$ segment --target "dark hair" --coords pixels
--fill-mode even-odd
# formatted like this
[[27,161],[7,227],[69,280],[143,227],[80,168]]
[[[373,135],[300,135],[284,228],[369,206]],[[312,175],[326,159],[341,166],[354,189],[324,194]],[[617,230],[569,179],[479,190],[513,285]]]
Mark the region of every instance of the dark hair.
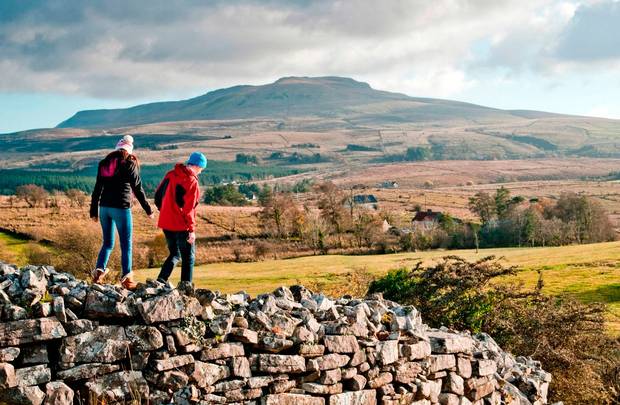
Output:
[[117,149],[106,156],[104,160],[110,160],[114,158],[120,158],[124,161],[128,163],[134,163],[139,169],[140,165],[138,158],[135,155],[131,154],[124,149]]

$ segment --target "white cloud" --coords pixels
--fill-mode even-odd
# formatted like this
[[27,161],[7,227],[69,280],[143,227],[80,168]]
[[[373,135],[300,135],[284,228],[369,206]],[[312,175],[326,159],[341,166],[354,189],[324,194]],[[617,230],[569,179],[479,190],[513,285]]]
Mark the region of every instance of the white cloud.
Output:
[[605,118],[616,119],[620,119],[620,105],[615,106],[605,105],[598,105],[587,111],[585,115],[589,116]]
[[[378,3],[374,0],[305,2],[241,0],[236,1],[162,0],[127,1],[121,0],[96,0],[85,2],[39,0],[31,2],[10,1],[0,2],[0,92],[15,91],[50,92],[108,98],[174,97],[242,83],[264,83],[287,75],[341,75],[369,81],[373,86],[418,95],[449,97],[485,83],[531,71],[550,76],[586,66],[598,68],[600,61],[590,63],[584,52],[570,54],[571,43],[582,44],[576,35],[605,17],[601,9],[616,10],[618,2],[600,1],[579,5],[576,1],[540,0],[474,0],[394,0]],[[605,48],[611,58],[620,47],[610,51],[607,42],[596,49],[597,59]],[[485,52],[476,51],[476,44],[488,44]],[[599,30],[616,29],[603,24]]]

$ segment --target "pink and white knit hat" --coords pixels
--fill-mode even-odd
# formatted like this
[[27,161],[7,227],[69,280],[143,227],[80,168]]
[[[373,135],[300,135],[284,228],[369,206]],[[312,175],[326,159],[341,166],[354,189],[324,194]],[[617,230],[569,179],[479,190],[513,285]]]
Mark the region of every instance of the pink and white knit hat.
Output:
[[126,135],[121,139],[120,139],[116,145],[116,150],[122,149],[126,150],[129,154],[132,154],[134,146],[134,144],[133,146],[134,141],[133,137],[130,135]]

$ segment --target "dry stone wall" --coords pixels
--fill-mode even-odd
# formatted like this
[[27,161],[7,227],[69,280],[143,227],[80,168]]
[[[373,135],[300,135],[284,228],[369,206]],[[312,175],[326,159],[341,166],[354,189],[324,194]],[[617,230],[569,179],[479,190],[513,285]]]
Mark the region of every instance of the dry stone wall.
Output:
[[349,405],[400,404],[433,405],[547,404],[547,390],[552,375],[542,370],[538,362],[506,353],[487,335],[473,335],[444,329],[428,329],[415,308],[399,305],[375,295],[360,299],[345,297],[334,300],[300,286],[284,287],[252,299],[246,293],[222,294],[183,283],[175,290],[151,280],[133,292],[111,285],[92,285],[49,267],[26,266],[22,268],[0,263],[0,404],[93,404],[97,403],[311,405]]

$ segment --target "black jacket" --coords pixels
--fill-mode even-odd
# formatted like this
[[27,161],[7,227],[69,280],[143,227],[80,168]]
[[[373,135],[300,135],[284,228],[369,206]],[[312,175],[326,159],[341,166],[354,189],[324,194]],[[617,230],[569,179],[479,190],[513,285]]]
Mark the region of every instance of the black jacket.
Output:
[[152,209],[146,198],[143,188],[138,166],[135,161],[128,159],[124,159],[120,153],[112,153],[100,162],[98,168],[96,184],[91,197],[90,216],[92,219],[98,217],[98,207],[102,206],[116,208],[130,208],[132,204],[132,190],[147,215],[152,214]]

